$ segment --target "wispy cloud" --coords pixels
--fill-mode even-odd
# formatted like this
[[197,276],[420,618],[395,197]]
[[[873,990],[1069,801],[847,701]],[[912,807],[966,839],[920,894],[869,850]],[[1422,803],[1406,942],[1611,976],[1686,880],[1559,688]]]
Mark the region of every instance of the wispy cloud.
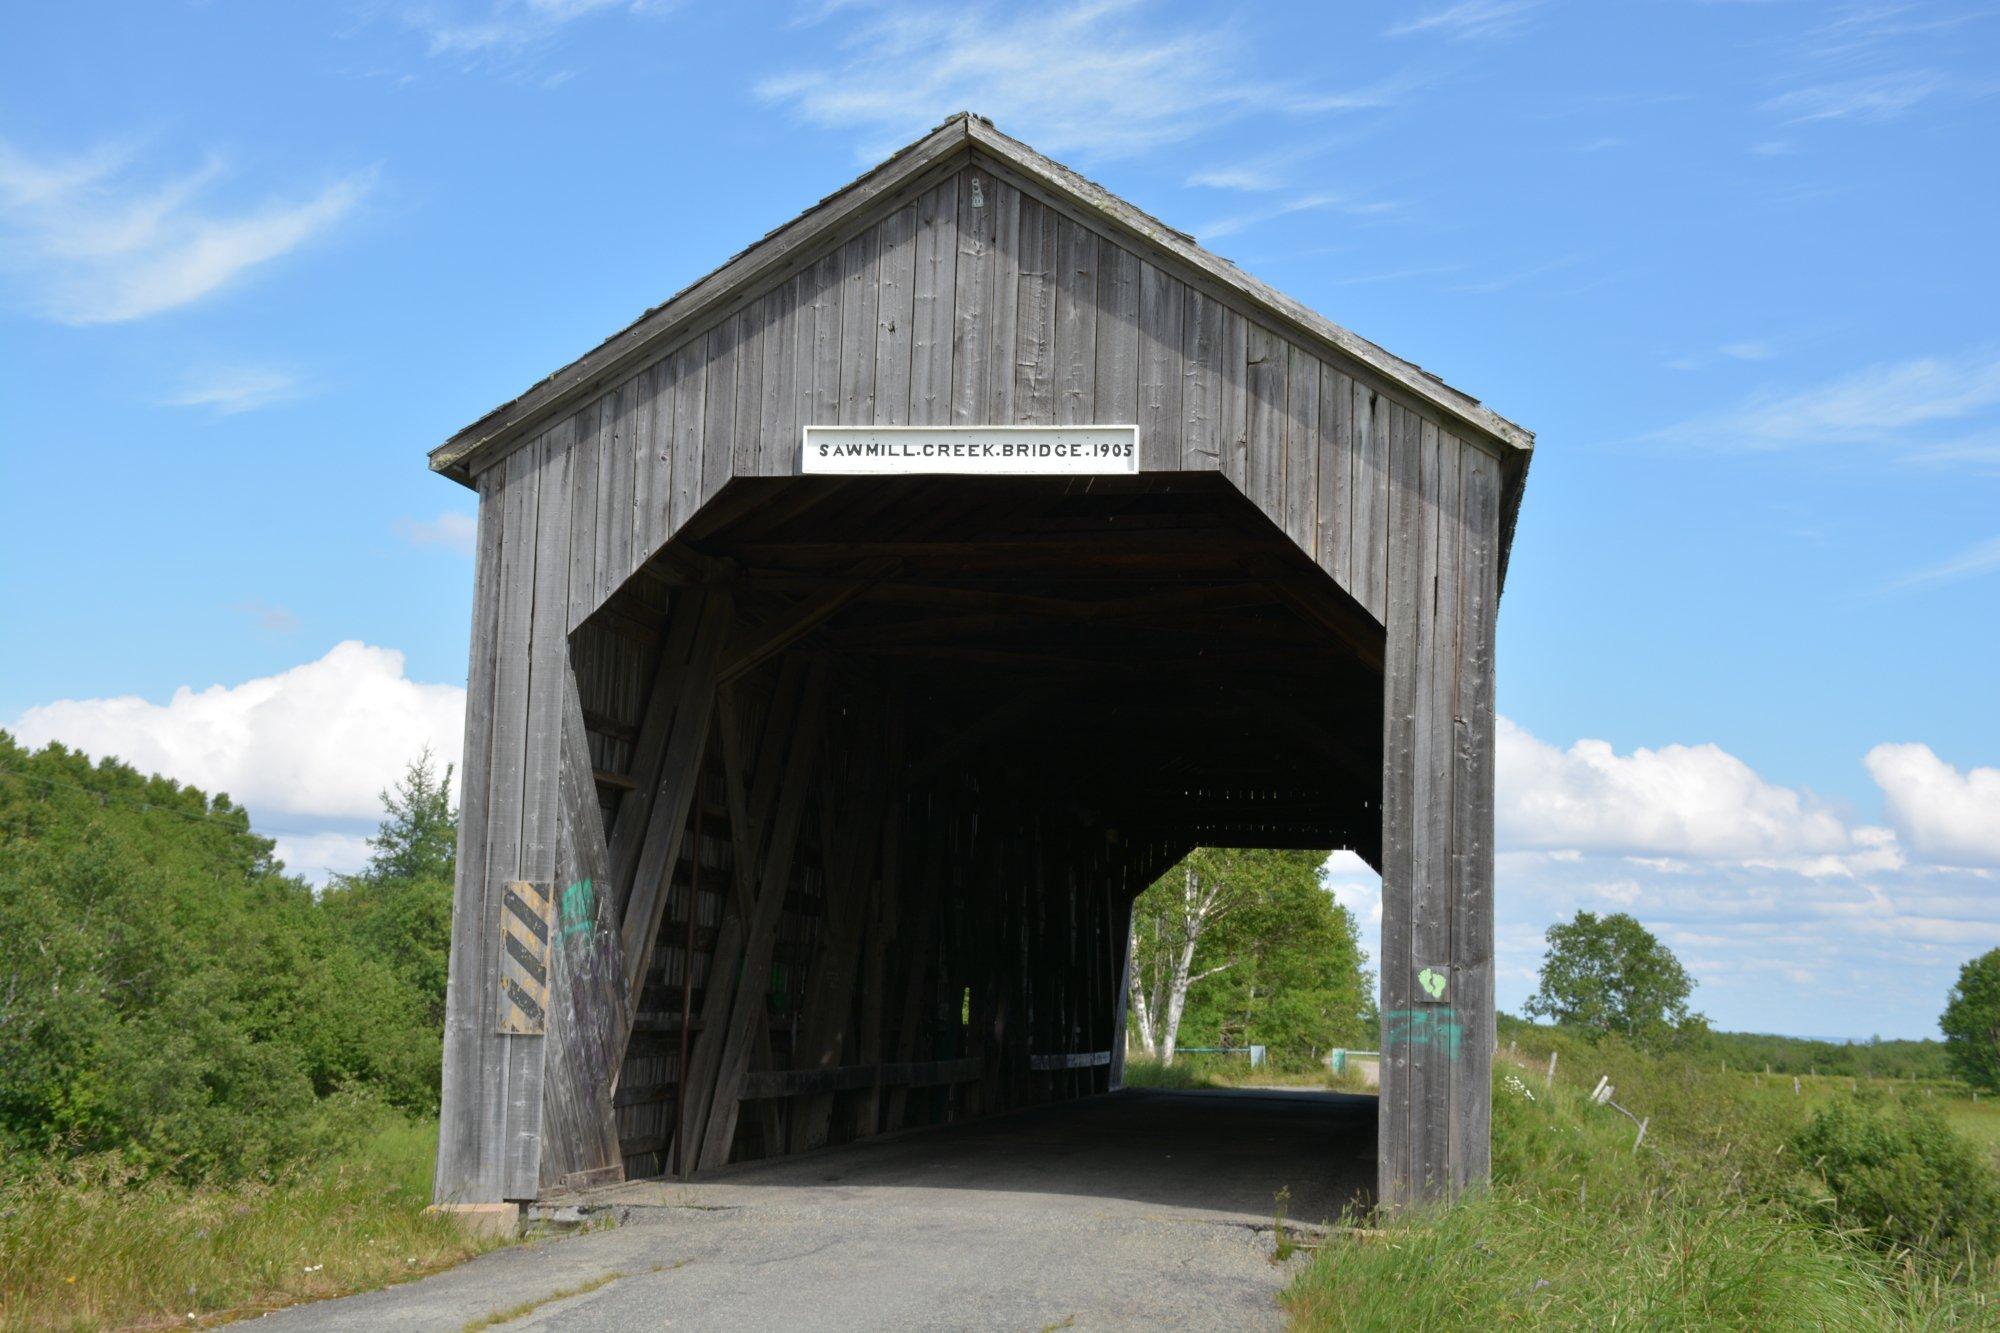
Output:
[[1675,357],[1667,362],[1668,368],[1684,371],[1700,370],[1718,361],[1750,363],[1772,360],[1779,354],[1777,345],[1769,339],[1744,339],[1724,343],[1708,351]]
[[[616,13],[641,15],[662,13],[674,6],[654,0],[477,0],[473,3],[454,3],[449,0],[432,0],[407,6],[400,11],[402,21],[425,38],[431,56],[478,61],[517,56],[548,41],[577,20]],[[569,71],[562,71],[555,81],[566,81]]]
[[1543,0],[1462,0],[1445,8],[1428,12],[1390,27],[1384,34],[1393,37],[1425,34],[1441,36],[1451,40],[1466,40],[1488,38],[1510,34],[1524,25],[1534,11],[1541,7]]
[[1507,290],[1537,278],[1575,266],[1585,258],[1582,254],[1569,254],[1537,264],[1504,273],[1491,278],[1455,285],[1451,290],[1473,294],[1492,294]]
[[181,388],[164,399],[164,405],[207,410],[219,415],[235,415],[291,401],[303,396],[307,388],[295,373],[282,369],[241,366],[220,369],[191,378]]
[[256,600],[252,600],[238,605],[233,609],[251,620],[259,629],[272,634],[290,634],[298,629],[301,622],[297,615],[285,607]]
[[373,186],[373,171],[348,174],[301,196],[243,204],[218,200],[230,171],[217,155],[190,169],[167,174],[143,168],[132,145],[108,144],[73,156],[36,157],[0,141],[0,263],[15,277],[26,303],[51,318],[80,326],[142,319],[201,299],[331,230],[354,212]]
[[1792,124],[1841,119],[1880,123],[1898,118],[1947,86],[1945,76],[1935,70],[1905,70],[1804,87],[1771,98],[1763,103],[1763,109],[1775,113]]
[[1968,79],[1950,72],[1965,47],[1964,26],[1992,20],[1995,12],[1987,7],[1947,7],[1911,0],[1895,3],[1852,3],[1831,7],[1822,19],[1793,42],[1779,68],[1779,86],[1793,85],[1763,101],[1761,109],[1795,125],[1828,122],[1883,123],[1897,120],[1930,103],[1990,96],[1997,90],[1993,82]]
[[1187,140],[1227,120],[1258,114],[1296,118],[1384,107],[1404,96],[1414,76],[1397,76],[1352,88],[1327,88],[1259,75],[1244,41],[1232,25],[1169,22],[1144,0],[1076,0],[1050,9],[985,4],[947,10],[897,3],[876,7],[844,6],[822,16],[829,27],[845,23],[828,60],[759,81],[755,94],[817,126],[860,132],[859,155],[876,159],[936,123],[945,110],[970,107],[1049,152],[1104,157],[1128,155]]
[[1926,357],[1872,366],[1803,390],[1767,391],[1731,410],[1692,419],[1656,433],[1656,440],[1710,448],[1773,450],[1824,445],[1875,445],[1903,449],[1915,455],[1942,458],[1975,457],[1992,446],[1989,419],[2000,414],[2000,349],[1987,348],[1953,357]]
[[456,511],[444,511],[431,520],[399,519],[395,525],[398,535],[410,545],[422,547],[430,546],[439,547],[464,555],[472,554],[476,545],[477,521],[474,516]]
[[1903,576],[1886,586],[1885,592],[1957,580],[2000,571],[2000,535],[1988,540],[1977,543],[1938,563]]
[[1395,213],[1402,206],[1394,201],[1361,200],[1335,193],[1321,192],[1288,199],[1268,206],[1220,218],[1195,229],[1195,234],[1206,243],[1282,217],[1306,213],[1334,213],[1355,218],[1378,218]]

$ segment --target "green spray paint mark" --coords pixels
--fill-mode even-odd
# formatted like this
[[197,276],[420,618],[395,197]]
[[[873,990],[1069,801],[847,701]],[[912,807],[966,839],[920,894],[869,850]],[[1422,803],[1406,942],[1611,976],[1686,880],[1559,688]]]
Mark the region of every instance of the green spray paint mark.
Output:
[[563,890],[560,901],[560,916],[561,936],[565,941],[575,935],[592,931],[595,924],[595,890],[591,880],[584,879],[569,885]]
[[1447,1058],[1456,1058],[1464,1029],[1456,1019],[1454,1010],[1448,1007],[1388,1011],[1383,1014],[1383,1045],[1385,1049],[1423,1047],[1442,1050]]
[[1417,976],[1418,983],[1433,1001],[1443,1000],[1447,982],[1445,974],[1430,968],[1424,968]]

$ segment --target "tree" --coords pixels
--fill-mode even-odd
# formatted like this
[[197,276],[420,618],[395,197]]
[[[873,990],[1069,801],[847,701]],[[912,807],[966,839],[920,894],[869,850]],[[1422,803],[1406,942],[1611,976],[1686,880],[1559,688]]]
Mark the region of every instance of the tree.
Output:
[[1599,1036],[1610,1032],[1638,1040],[1703,1022],[1686,1007],[1694,984],[1672,952],[1628,913],[1616,913],[1604,916],[1581,910],[1571,922],[1554,924],[1545,935],[1550,947],[1542,965],[1539,992],[1524,1005],[1525,1011]]
[[1969,1084],[1988,1090],[2000,1090],[2000,949],[1995,949],[1965,963],[1948,997],[1939,1025],[1946,1038],[1947,1056],[1953,1072]]
[[448,765],[438,774],[428,745],[407,767],[404,779],[392,789],[380,792],[386,815],[376,835],[367,840],[373,854],[361,877],[372,879],[451,880],[454,874],[458,816],[451,800],[452,766]]
[[1336,1043],[1364,1043],[1374,1024],[1371,990],[1352,917],[1320,883],[1321,853],[1238,849],[1197,849],[1147,889],[1134,903],[1130,952],[1129,1005],[1135,1036],[1145,1052],[1171,1064],[1186,1031],[1200,1033],[1203,1042],[1233,1046],[1266,1045],[1279,1060],[1307,1065]]

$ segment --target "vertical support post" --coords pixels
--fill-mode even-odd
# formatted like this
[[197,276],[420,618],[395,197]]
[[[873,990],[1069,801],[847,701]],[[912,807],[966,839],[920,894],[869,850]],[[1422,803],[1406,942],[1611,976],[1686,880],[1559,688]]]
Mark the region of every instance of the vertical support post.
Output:
[[1493,1025],[1492,930],[1492,629],[1498,537],[1498,461],[1391,403],[1377,429],[1386,429],[1390,476],[1387,637],[1384,674],[1382,1016],[1378,1205],[1389,1210],[1450,1199],[1484,1183],[1488,1169]]

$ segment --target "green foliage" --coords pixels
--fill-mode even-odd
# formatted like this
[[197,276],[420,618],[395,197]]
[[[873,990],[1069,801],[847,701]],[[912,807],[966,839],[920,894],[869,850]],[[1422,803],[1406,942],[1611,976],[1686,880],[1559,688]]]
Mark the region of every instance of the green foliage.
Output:
[[[1733,1071],[1688,1048],[1646,1049],[1615,1035],[1586,1037],[1580,1029],[1547,1029],[1508,1020],[1493,1090],[1493,1187],[1447,1211],[1414,1213],[1376,1230],[1332,1236],[1285,1297],[1299,1325],[1309,1329],[1483,1328],[1487,1327],[1828,1329],[1993,1326],[1996,1308],[1992,1262],[1966,1253],[1963,1240],[1989,1223],[1983,1188],[1957,1198],[1943,1182],[1953,1172],[1976,1177],[1987,1171],[1973,1148],[1952,1136],[1906,1086],[1906,1108],[1851,1092],[1849,1079],[1804,1081],[1808,1095],[1794,1095],[1791,1080]],[[1643,1146],[1631,1120],[1587,1097],[1600,1076],[1609,1077],[1619,1103],[1651,1119]],[[1943,1208],[1959,1219],[1950,1233],[1898,1232],[1895,1220]],[[1885,1252],[1870,1217],[1889,1222],[1891,1245],[1927,1242],[1924,1251]],[[1543,1083],[1550,1050],[1560,1057],[1554,1089]]]
[[[449,887],[373,873],[321,900],[273,858],[271,842],[251,833],[246,813],[228,800],[52,746],[32,755],[0,732],[0,1154],[8,1171],[31,1169],[35,1155],[117,1155],[136,1170],[199,1179],[269,1177],[292,1163],[351,1143],[385,1102],[423,1113],[435,1105],[441,1044],[442,955],[448,935]],[[434,782],[421,764],[401,791],[423,797],[385,825],[377,856],[436,846]]]
[[1892,1101],[1877,1097],[1836,1101],[1816,1111],[1808,1125],[1792,1137],[1791,1147],[1811,1175],[1800,1206],[1831,1225],[1860,1231],[1884,1247],[1916,1250],[1954,1260],[1992,1256],[2000,1239],[2000,1187],[1991,1164],[1931,1105],[1914,1101]]
[[1639,1040],[1655,1040],[1667,1033],[1702,1024],[1686,1008],[1693,983],[1671,951],[1629,914],[1616,913],[1604,916],[1581,910],[1571,922],[1552,925],[1545,936],[1550,947],[1542,966],[1539,992],[1524,1005],[1525,1010],[1592,1034],[1616,1034]]
[[1871,1038],[1868,1042],[1835,1042],[1761,1034],[1709,1032],[1700,1035],[1698,1048],[1728,1068],[1750,1071],[1768,1070],[1774,1074],[1815,1074],[1855,1078],[1946,1079],[1952,1075],[1944,1044],[1934,1041]]
[[1178,1036],[1181,1046],[1266,1046],[1272,1064],[1281,1069],[1314,1068],[1331,1048],[1372,1046],[1376,1025],[1373,989],[1353,917],[1323,886],[1318,872],[1326,857],[1319,852],[1202,848],[1168,871],[1135,901],[1133,919],[1140,976],[1155,995],[1156,1019],[1165,1008],[1165,979],[1191,934],[1183,897],[1187,873],[1214,889],[1215,910],[1196,933],[1189,973],[1193,978]]
[[2000,948],[1965,963],[1950,993],[1940,1021],[1952,1070],[1969,1084],[1990,1091],[2000,1091]]

